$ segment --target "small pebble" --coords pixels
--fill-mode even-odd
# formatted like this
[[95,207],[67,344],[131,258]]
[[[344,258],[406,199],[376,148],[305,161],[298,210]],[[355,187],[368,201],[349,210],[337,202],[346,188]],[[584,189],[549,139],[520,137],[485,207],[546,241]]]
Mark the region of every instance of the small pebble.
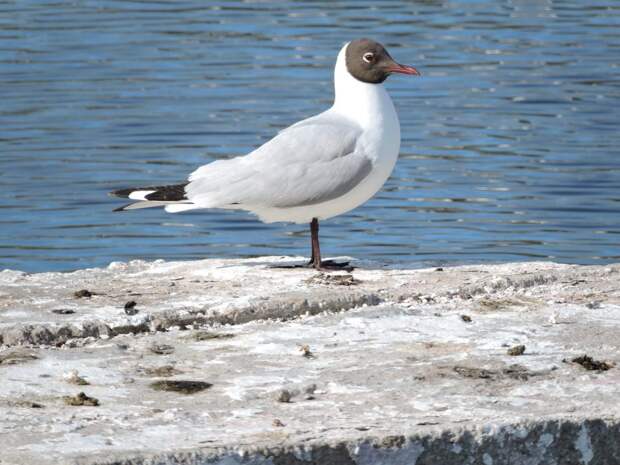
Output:
[[276,394],[276,400],[279,402],[285,403],[289,403],[291,399],[291,392],[285,389],[280,389]]
[[134,307],[137,305],[136,301],[132,301],[125,302],[124,309],[125,313],[130,316],[135,315],[140,311]]
[[63,375],[64,380],[69,383],[79,385],[89,385],[90,383],[80,376],[78,371],[76,370],[71,370]]
[[507,354],[511,356],[518,356],[523,355],[526,349],[527,348],[523,345],[517,345],[512,347],[507,350]]
[[95,398],[87,396],[84,392],[80,392],[75,396],[67,396],[63,397],[65,404],[73,406],[99,406],[99,401]]
[[309,345],[305,344],[299,347],[299,351],[301,352],[303,356],[307,358],[311,358],[315,356],[314,355],[311,351]]
[[161,355],[165,355],[172,354],[174,351],[174,347],[170,345],[166,344],[154,344],[149,347],[150,351],[156,354]]
[[84,289],[74,292],[74,297],[79,298],[89,298],[93,296],[95,294],[90,291],[86,289]]

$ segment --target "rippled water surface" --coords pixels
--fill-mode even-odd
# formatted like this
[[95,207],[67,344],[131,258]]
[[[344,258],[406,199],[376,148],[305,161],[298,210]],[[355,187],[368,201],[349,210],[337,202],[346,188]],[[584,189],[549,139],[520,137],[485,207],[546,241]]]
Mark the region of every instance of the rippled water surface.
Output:
[[90,1],[19,1],[0,1],[0,266],[30,271],[66,270],[135,258],[243,257],[270,254],[307,254],[310,240],[305,226],[280,224],[264,225],[247,213],[206,211],[172,215],[157,209],[112,214],[122,202],[105,195],[110,190],[133,185],[177,182],[202,163],[245,153],[274,135],[281,128],[329,107],[332,97],[332,67],[342,42],[365,35],[384,42],[396,60],[417,66],[424,75],[419,80],[396,75],[386,82],[402,121],[401,158],[385,189],[363,207],[322,224],[322,247],[327,255],[344,254],[412,265],[545,259],[574,263],[604,263],[620,260],[620,4],[616,1],[332,1],[328,2]]

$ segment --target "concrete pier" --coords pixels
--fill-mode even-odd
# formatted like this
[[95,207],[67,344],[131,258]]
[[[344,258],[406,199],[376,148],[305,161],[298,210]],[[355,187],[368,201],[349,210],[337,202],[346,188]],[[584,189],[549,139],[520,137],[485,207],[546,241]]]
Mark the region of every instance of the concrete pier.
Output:
[[301,268],[283,268],[301,262],[289,257],[266,257],[259,259],[113,263],[109,267],[65,273],[29,274],[7,270],[0,272],[0,464],[240,464],[307,465],[620,464],[620,265],[578,266],[534,262],[432,269],[391,269],[361,262],[353,272],[321,273]]

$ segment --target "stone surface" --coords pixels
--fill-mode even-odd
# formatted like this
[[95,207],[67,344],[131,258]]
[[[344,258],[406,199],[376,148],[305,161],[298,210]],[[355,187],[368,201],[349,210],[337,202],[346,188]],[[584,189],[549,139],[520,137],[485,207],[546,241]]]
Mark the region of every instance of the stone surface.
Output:
[[[28,274],[12,271],[0,272],[0,419],[0,464],[9,464],[288,464],[596,464],[620,464],[620,265],[597,267],[531,263],[416,270],[384,269],[365,262],[351,273],[319,274],[311,270],[275,268],[293,259],[271,257],[258,260],[208,260],[192,262],[133,262],[71,273]],[[64,402],[82,392],[99,404]],[[90,384],[78,386],[67,381],[67,373],[77,373]],[[605,365],[573,363],[583,354]],[[124,304],[135,300],[137,314],[127,315]],[[517,357],[508,350],[522,344],[528,349]],[[609,366],[607,371],[585,368]]]

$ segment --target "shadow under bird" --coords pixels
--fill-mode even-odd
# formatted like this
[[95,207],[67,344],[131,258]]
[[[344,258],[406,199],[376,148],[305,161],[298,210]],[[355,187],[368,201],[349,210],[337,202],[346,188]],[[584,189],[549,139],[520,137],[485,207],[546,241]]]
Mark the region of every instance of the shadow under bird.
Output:
[[381,44],[366,38],[348,42],[339,52],[335,67],[335,99],[332,107],[317,115],[298,122],[280,132],[273,138],[247,155],[213,162],[200,167],[182,184],[121,189],[110,194],[136,201],[115,211],[162,206],[169,212],[211,208],[244,210],[256,214],[262,222],[310,223],[312,254],[308,265],[317,269],[333,269],[348,265],[321,260],[319,241],[319,221],[348,212],[370,199],[384,184],[394,168],[400,150],[400,123],[392,102],[382,83],[393,73],[420,75],[414,67],[398,64]]

